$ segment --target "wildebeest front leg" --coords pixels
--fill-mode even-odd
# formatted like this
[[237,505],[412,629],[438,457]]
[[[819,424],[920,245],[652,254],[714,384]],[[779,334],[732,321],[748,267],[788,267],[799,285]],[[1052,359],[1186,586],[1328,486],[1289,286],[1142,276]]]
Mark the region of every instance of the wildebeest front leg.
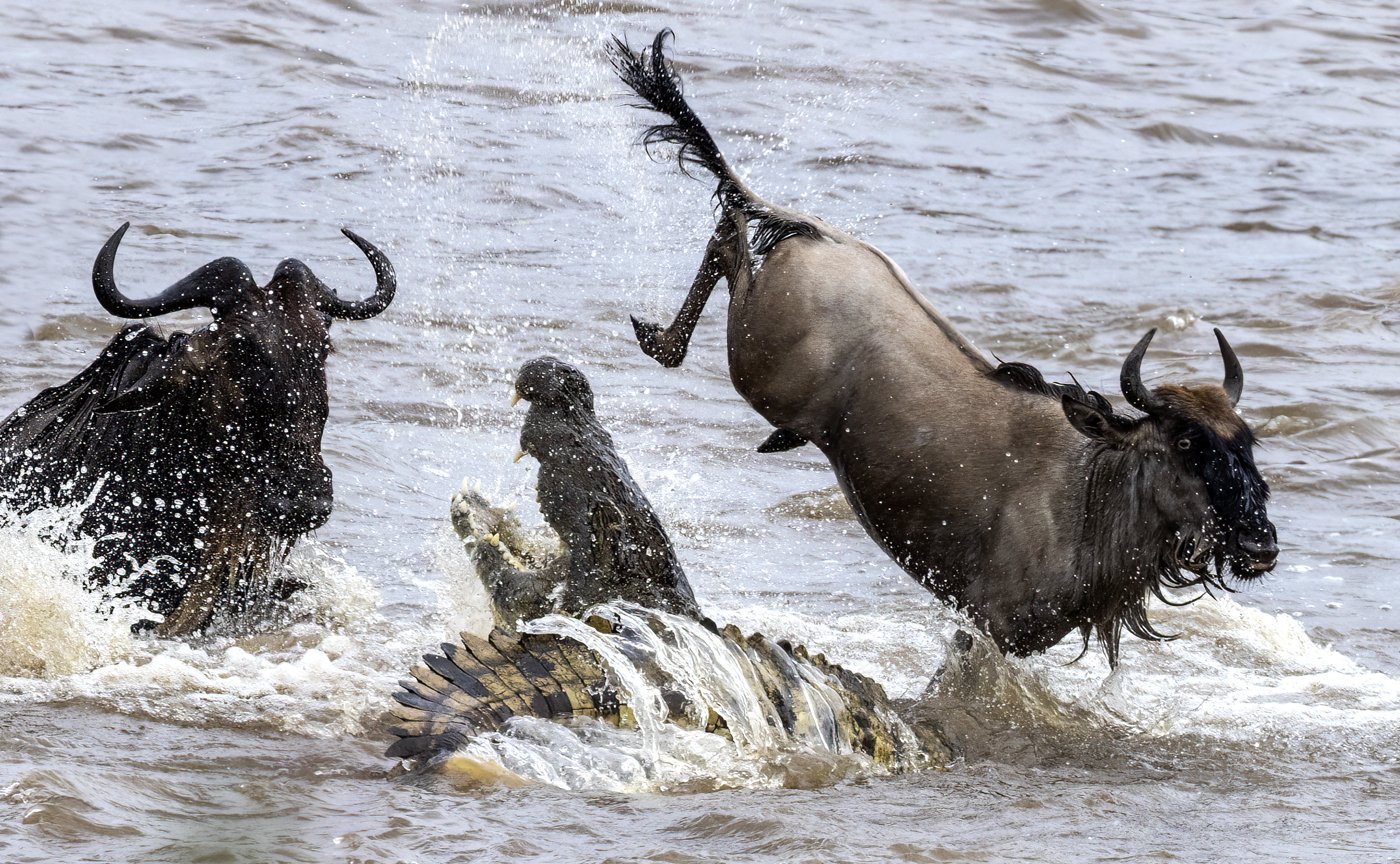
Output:
[[[174,605],[154,630],[157,635],[169,638],[197,633],[206,627],[237,579],[239,569],[248,550],[245,537],[235,529],[215,530],[205,534],[201,554],[182,568],[181,581],[167,588]],[[161,567],[161,562],[147,562],[148,567]]]
[[805,445],[809,442],[807,438],[794,431],[784,428],[778,428],[763,442],[757,448],[757,452],[766,454],[788,451]]
[[696,325],[715,286],[730,271],[729,260],[734,237],[734,226],[728,218],[719,223],[707,245],[704,257],[685,300],[670,327],[664,328],[657,324],[641,320],[633,316],[631,320],[640,346],[644,353],[668,369],[680,366],[685,357]]

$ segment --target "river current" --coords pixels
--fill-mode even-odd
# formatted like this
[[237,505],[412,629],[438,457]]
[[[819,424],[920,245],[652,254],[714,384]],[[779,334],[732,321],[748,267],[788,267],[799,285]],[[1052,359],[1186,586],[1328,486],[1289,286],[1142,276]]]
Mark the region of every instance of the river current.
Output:
[[[295,624],[176,642],[129,635],[130,611],[101,617],[77,585],[86,554],[45,547],[34,525],[0,529],[0,861],[342,861],[1400,861],[1400,308],[1400,195],[1393,186],[1400,126],[1400,7],[1383,1],[1092,3],[1070,0],[799,2],[394,2],[263,0],[225,4],[11,0],[0,6],[0,412],[77,373],[117,329],[92,298],[88,272],[102,240],[130,219],[116,274],[133,295],[156,290],[213,258],[238,255],[263,279],[284,256],[304,259],[327,284],[358,297],[372,285],[369,267],[337,230],[346,225],[383,247],[400,272],[400,297],[380,319],[335,324],[325,456],[336,477],[336,511],[291,562],[314,583]],[[1276,572],[1240,593],[1152,613],[1170,644],[1125,638],[1119,670],[1070,641],[1041,657],[1008,661],[978,646],[942,680],[930,711],[957,731],[965,753],[950,769],[891,776],[811,754],[750,752],[673,729],[640,745],[625,734],[586,751],[542,728],[514,755],[525,781],[483,782],[471,772],[402,775],[382,755],[389,696],[415,658],[460,630],[484,628],[483,596],[447,521],[448,499],[465,476],[534,523],[532,461],[511,462],[523,413],[507,405],[514,368],[545,352],[573,361],[591,377],[604,421],[671,530],[702,605],[719,621],[799,641],[911,698],[926,689],[958,622],[885,558],[855,522],[814,449],[756,455],[768,427],[731,389],[724,354],[723,301],[715,299],[681,370],[662,370],[635,348],[627,314],[666,320],[679,305],[712,225],[711,183],[688,179],[633,146],[648,115],[630,108],[602,53],[610,33],[642,43],[666,25],[693,105],[755,190],[869,238],[981,349],[1114,394],[1122,356],[1149,326],[1161,329],[1145,364],[1149,381],[1220,378],[1212,326],[1226,331],[1245,365],[1244,417],[1257,429],[1282,552]]]

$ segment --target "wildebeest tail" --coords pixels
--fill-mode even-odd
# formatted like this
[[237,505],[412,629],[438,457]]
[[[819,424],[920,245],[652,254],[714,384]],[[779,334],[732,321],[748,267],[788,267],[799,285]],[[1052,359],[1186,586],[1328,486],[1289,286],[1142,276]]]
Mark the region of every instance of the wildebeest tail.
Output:
[[663,51],[666,40],[675,34],[668,28],[657,33],[650,47],[635,52],[624,38],[614,37],[608,48],[611,61],[620,79],[644,101],[643,107],[666,115],[671,121],[647,127],[640,140],[650,156],[652,146],[659,143],[677,145],[677,160],[683,172],[689,174],[688,166],[701,166],[715,176],[719,183],[715,195],[726,210],[738,209],[753,221],[753,249],[761,256],[782,240],[794,236],[820,237],[819,225],[800,214],[772,206],[755,195],[729,166],[714,139],[684,98],[682,81]]
[[398,738],[385,753],[395,758],[417,758],[455,750],[471,736],[501,728],[513,716],[528,716],[549,719],[579,715],[615,720],[622,709],[618,694],[607,685],[607,677],[588,649],[578,643],[550,634],[519,635],[496,629],[485,639],[463,632],[458,642],[441,644],[442,654],[429,654],[411,670],[412,680],[403,680],[392,710],[397,722],[388,730]]

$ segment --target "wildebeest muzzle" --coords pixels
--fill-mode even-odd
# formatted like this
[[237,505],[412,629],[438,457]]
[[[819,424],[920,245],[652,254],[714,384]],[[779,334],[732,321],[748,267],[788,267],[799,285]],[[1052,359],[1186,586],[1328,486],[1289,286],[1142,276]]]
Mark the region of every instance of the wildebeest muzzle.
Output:
[[1239,578],[1252,578],[1261,576],[1274,568],[1279,552],[1276,529],[1268,519],[1262,519],[1259,524],[1239,529],[1234,533],[1227,545],[1226,554],[1230,563],[1232,573]]
[[323,465],[279,477],[259,503],[259,518],[265,528],[271,532],[286,537],[292,537],[312,531],[322,526],[328,519],[333,507],[333,490],[330,470]]

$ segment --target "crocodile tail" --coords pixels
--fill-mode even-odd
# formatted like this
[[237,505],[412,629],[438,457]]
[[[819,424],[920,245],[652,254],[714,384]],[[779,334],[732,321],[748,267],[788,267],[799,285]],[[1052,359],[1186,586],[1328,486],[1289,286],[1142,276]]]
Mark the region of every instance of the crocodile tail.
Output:
[[463,632],[458,642],[441,644],[441,654],[428,654],[411,671],[412,679],[402,681],[392,711],[396,721],[388,730],[398,739],[385,751],[388,757],[414,759],[452,751],[472,736],[502,728],[511,717],[524,716],[553,719],[571,716],[595,717],[617,723],[622,712],[621,700],[590,651],[579,643],[551,634],[518,635],[496,628],[485,639]]

